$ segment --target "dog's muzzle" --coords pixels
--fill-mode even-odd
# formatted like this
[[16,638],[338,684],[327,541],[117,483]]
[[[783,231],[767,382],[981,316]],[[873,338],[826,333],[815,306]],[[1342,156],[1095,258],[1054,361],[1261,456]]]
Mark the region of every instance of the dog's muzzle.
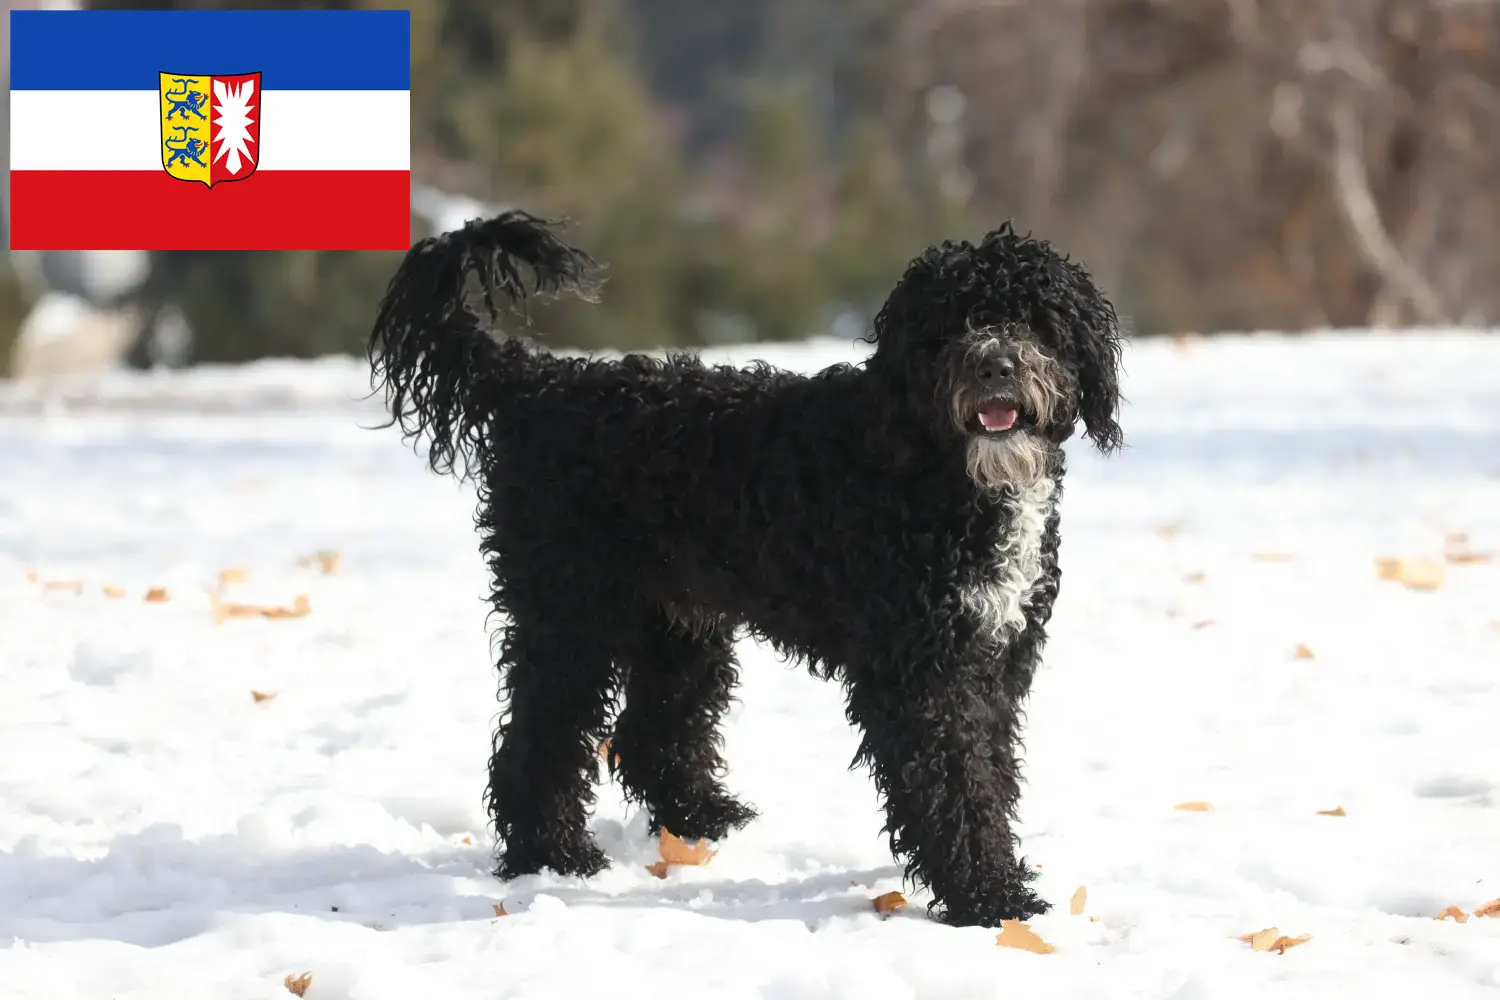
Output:
[[1018,366],[1016,358],[1005,349],[997,348],[989,351],[975,362],[973,374],[977,389],[975,395],[978,401],[975,411],[979,430],[987,434],[999,434],[1013,429],[1020,419],[1020,408],[1015,383]]

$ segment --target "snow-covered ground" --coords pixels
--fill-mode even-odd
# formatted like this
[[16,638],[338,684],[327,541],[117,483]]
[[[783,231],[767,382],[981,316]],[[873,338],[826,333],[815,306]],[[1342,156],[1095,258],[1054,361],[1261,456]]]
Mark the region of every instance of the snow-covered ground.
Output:
[[[605,788],[595,826],[616,867],[590,884],[550,877],[494,882],[481,796],[495,689],[468,489],[432,476],[381,421],[360,366],[344,361],[0,388],[0,998],[286,998],[285,976],[312,972],[308,998],[981,998],[1500,997],[1500,917],[1435,921],[1448,905],[1470,910],[1500,895],[1500,560],[1444,563],[1444,548],[1500,552],[1500,338],[1426,334],[1227,339],[1135,345],[1127,354],[1127,452],[1106,462],[1076,445],[1064,514],[1064,588],[1031,709],[1022,843],[1057,911],[1031,923],[1053,954],[997,948],[993,930],[944,928],[925,919],[922,896],[887,918],[870,901],[900,884],[868,776],[846,769],[855,746],[836,690],[746,642],[743,696],[728,725],[729,782],[764,814],[704,867],[647,873],[657,854],[640,818]],[[244,570],[223,599],[285,606],[306,594],[306,618],[214,620],[206,589],[228,568]],[[808,369],[856,355],[844,344],[722,351]],[[1376,558],[1434,558],[1445,578],[1431,591],[1377,578]],[[1254,951],[1237,936],[1271,926],[1312,939],[1282,954]],[[297,561],[320,548],[341,554],[331,575]],[[1083,916],[1065,905],[1078,886],[1088,888]]]

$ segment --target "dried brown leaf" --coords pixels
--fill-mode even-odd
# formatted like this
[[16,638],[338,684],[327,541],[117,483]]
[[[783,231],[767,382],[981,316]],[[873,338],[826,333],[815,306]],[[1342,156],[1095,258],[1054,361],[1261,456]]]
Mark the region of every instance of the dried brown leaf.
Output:
[[256,605],[233,603],[224,604],[214,600],[213,607],[216,622],[222,624],[224,620],[231,618],[249,618],[260,617],[265,609]]
[[208,594],[216,624],[222,625],[227,618],[241,618],[258,616],[261,610],[259,606],[235,603],[226,603],[221,601],[217,590],[209,590]]
[[252,689],[251,693],[253,702],[258,704],[273,700],[277,695],[273,692],[265,692]]
[[1498,898],[1474,908],[1473,915],[1477,917],[1500,917],[1500,898]]
[[872,901],[874,909],[879,913],[888,913],[907,905],[908,900],[898,891],[891,891],[875,897]]
[[503,905],[503,903],[494,903],[492,905],[495,917],[502,917],[509,916]]
[[39,577],[35,570],[27,570],[24,574],[29,583],[35,584],[39,582]]
[[1328,810],[1318,810],[1316,815],[1334,817],[1343,817],[1347,815],[1343,807],[1340,805],[1332,809]]
[[312,973],[306,972],[295,978],[290,974],[285,977],[284,984],[286,989],[295,995],[301,997],[305,996],[312,980]]
[[1046,942],[1025,923],[1018,920],[1004,920],[1002,924],[1002,929],[997,935],[996,942],[998,946],[1028,951],[1037,954],[1050,954],[1056,951],[1054,946]]
[[1451,905],[1442,911],[1435,919],[1439,921],[1447,919],[1451,919],[1461,924],[1467,922],[1469,918],[1469,914],[1459,907],[1455,905]]
[[260,614],[267,619],[293,619],[305,617],[310,614],[310,601],[306,595],[297,595],[291,607],[269,607],[260,609]]
[[1272,927],[1242,935],[1239,940],[1249,943],[1254,951],[1264,952],[1275,951],[1279,954],[1284,954],[1287,949],[1305,943],[1311,939],[1311,935],[1304,935],[1296,937],[1290,937],[1282,935],[1277,927]]
[[158,603],[167,602],[169,599],[168,591],[163,587],[153,587],[148,590],[145,596],[144,600],[149,603]]
[[461,843],[465,845],[473,845],[473,839],[471,835],[466,835],[462,838]]
[[1215,811],[1215,807],[1211,803],[1200,801],[1190,801],[1178,803],[1172,808],[1179,811],[1196,812],[1210,812]]
[[331,575],[337,570],[340,560],[339,552],[332,550],[320,550],[312,554],[297,558],[297,565],[307,567],[317,566],[324,575]]
[[126,596],[126,590],[118,586],[105,584],[102,589],[105,596],[109,598],[116,599],[122,598]]
[[670,867],[669,863],[663,860],[645,866],[647,871],[660,879],[666,879]]
[[[598,749],[600,756],[608,762],[610,759],[610,752],[612,745],[612,739],[605,739],[600,744]],[[614,753],[612,762],[613,768],[618,768],[620,763],[620,756]]]
[[1444,577],[1442,564],[1426,558],[1381,557],[1376,559],[1376,569],[1378,578],[1384,581],[1398,582],[1410,589],[1419,590],[1431,590],[1441,586]]
[[1195,630],[1201,630],[1212,626],[1216,624],[1215,619],[1203,619],[1193,623],[1191,627]]
[[1070,915],[1083,915],[1086,904],[1087,891],[1085,886],[1079,886],[1071,898],[1069,905]]
[[1240,940],[1249,943],[1254,951],[1266,951],[1271,949],[1280,935],[1279,928],[1271,927],[1262,930],[1241,935]]
[[663,828],[660,833],[658,848],[662,860],[669,864],[691,866],[705,866],[717,852],[711,849],[706,840],[700,840],[690,844]]
[[1295,647],[1294,654],[1294,658],[1300,660],[1310,660],[1315,658],[1312,650],[1305,644],[1300,643]]
[[1496,553],[1476,551],[1470,548],[1468,535],[1464,533],[1450,533],[1444,539],[1444,560],[1450,565],[1475,565],[1492,563]]

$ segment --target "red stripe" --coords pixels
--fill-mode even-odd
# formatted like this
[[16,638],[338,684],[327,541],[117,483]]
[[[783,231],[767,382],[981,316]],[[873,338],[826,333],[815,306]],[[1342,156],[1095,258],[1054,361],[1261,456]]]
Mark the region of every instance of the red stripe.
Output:
[[411,244],[410,175],[407,171],[268,171],[212,187],[178,180],[158,171],[10,171],[10,247],[15,250],[135,249],[250,250],[407,250]]

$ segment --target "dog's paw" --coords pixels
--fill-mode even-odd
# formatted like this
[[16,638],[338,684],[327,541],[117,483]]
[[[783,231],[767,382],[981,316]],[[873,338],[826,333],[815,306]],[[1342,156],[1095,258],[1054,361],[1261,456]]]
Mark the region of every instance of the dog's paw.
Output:
[[700,810],[700,824],[706,830],[701,836],[711,839],[721,839],[733,830],[739,830],[758,817],[759,813],[755,808],[728,794],[718,795]]
[[715,792],[704,800],[688,808],[654,813],[651,825],[654,833],[659,833],[663,826],[676,835],[689,840],[705,839],[712,840],[723,839],[730,831],[740,829],[758,817],[759,811],[726,793]]
[[584,844],[568,845],[558,843],[550,844],[543,850],[530,850],[518,847],[509,847],[502,853],[494,873],[497,878],[507,881],[526,875],[537,874],[546,868],[560,875],[587,878],[597,875],[611,866],[609,857],[591,839]]
[[979,926],[998,929],[1005,920],[1027,920],[1046,913],[1051,909],[1050,904],[1028,892],[1029,899],[1012,901],[1006,905],[995,905],[987,903],[971,904],[949,904],[936,914],[939,921],[950,926],[959,927]]
[[[1047,913],[1052,905],[1040,897],[1024,883],[1030,879],[1023,877],[970,897],[949,896],[934,903],[939,909],[935,915],[941,922],[958,927],[974,926],[997,927],[1005,920],[1027,920]],[[1030,871],[1029,877],[1034,879],[1035,873]]]

